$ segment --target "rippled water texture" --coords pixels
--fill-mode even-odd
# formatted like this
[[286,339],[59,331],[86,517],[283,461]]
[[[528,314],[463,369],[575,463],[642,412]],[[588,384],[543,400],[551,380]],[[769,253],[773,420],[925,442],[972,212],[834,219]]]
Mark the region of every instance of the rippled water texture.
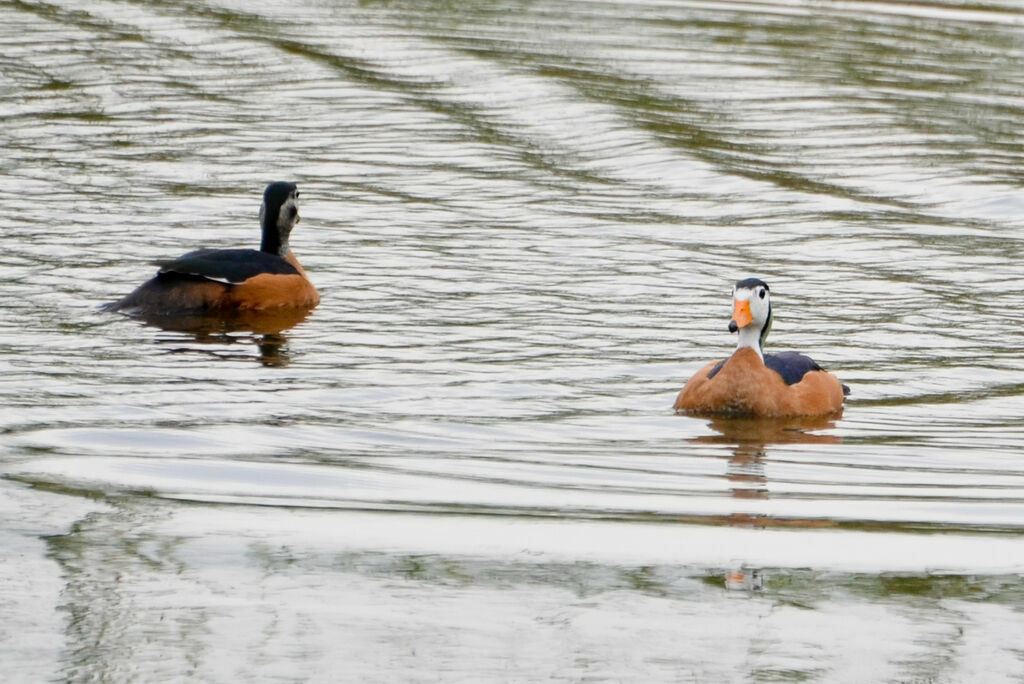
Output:
[[[146,1],[0,4],[1,267],[0,444],[0,639],[7,675],[21,681],[583,681],[1018,681],[1024,664],[1021,576],[1024,571],[1024,365],[1018,305],[1024,253],[1024,12],[1016,2],[688,2]],[[245,330],[152,325],[98,310],[152,275],[155,262],[198,247],[255,247],[260,191],[278,178],[300,184],[303,216],[291,244],[323,296],[307,319]],[[705,362],[729,353],[730,283],[753,274],[771,283],[775,317],[769,348],[806,351],[853,388],[842,417],[813,421],[708,420],[672,414],[675,392]]]

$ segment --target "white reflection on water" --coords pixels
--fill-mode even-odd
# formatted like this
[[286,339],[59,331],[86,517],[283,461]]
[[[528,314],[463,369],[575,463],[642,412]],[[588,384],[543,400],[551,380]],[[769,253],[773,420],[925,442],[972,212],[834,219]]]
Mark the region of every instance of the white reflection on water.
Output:
[[[939,571],[1000,572],[1023,561],[1019,554],[1008,557],[1004,540],[990,535],[943,536],[822,531],[762,530],[676,525],[462,516],[433,517],[390,513],[286,510],[279,507],[123,505],[114,500],[78,524],[70,534],[48,538],[49,555],[60,565],[66,582],[60,605],[71,617],[64,668],[70,678],[88,678],[102,672],[224,679],[262,678],[279,669],[291,677],[353,681],[431,677],[534,681],[591,677],[678,681],[680,677],[729,681],[754,676],[825,676],[834,681],[899,680],[937,669],[956,679],[1016,671],[1014,628],[1018,625],[1019,576],[916,575],[922,562]],[[762,563],[763,588],[756,595],[727,591],[723,576],[693,566],[728,567],[738,563],[731,551],[741,548]],[[860,559],[855,568],[832,563],[853,549]],[[909,570],[910,574],[873,574],[884,568]],[[814,571],[781,569],[775,566],[810,565]]]

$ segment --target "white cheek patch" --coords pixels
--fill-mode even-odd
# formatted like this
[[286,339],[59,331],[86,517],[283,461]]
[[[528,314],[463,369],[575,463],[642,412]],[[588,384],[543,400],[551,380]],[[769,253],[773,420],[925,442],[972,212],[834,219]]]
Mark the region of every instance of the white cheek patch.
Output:
[[278,225],[293,225],[299,221],[298,205],[293,198],[289,198],[282,205],[279,211],[278,220]]

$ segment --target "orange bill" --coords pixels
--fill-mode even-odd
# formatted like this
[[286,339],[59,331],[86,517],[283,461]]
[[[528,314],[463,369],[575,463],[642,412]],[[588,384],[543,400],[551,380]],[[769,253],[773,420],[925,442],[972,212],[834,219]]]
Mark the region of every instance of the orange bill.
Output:
[[736,324],[738,328],[743,328],[750,324],[753,320],[750,308],[750,304],[749,300],[734,300],[734,309],[733,320]]

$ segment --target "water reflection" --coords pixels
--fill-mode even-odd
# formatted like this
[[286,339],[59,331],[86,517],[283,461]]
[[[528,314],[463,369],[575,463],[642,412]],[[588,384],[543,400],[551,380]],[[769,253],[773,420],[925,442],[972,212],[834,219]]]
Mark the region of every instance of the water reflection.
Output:
[[[285,332],[307,319],[312,311],[299,309],[281,309],[266,311],[240,311],[229,314],[161,315],[135,316],[146,324],[170,332],[186,334],[202,345],[234,345],[244,341],[251,341],[256,345],[257,351],[255,358],[261,365],[269,367],[282,367],[288,365],[290,358]],[[211,353],[221,358],[236,357],[238,354],[224,354],[221,349]],[[164,341],[170,343],[180,343],[180,337]],[[174,351],[195,351],[191,348]]]
[[719,434],[697,436],[693,441],[708,444],[735,444],[739,447],[763,447],[774,444],[840,444],[843,438],[833,434],[821,434],[815,431],[835,429],[837,422],[842,416],[841,412],[835,415],[819,416],[802,416],[779,418],[736,416],[714,416],[709,418],[707,425]]
[[186,332],[201,335],[246,332],[268,335],[278,334],[299,324],[309,317],[311,310],[303,309],[280,308],[269,310],[243,310],[226,313],[203,313],[188,315],[166,315],[152,314],[135,316],[146,324],[169,331]]
[[764,452],[763,447],[747,445],[738,445],[735,450],[733,456],[729,460],[726,470],[726,476],[732,486],[731,493],[734,498],[759,499],[768,498],[767,480],[763,460]]
[[282,367],[288,365],[290,359],[287,346],[286,347],[287,340],[285,336],[281,334],[268,334],[262,336],[257,343],[259,351],[259,359],[262,365],[269,367]]
[[[978,638],[987,646],[976,649],[1009,673],[1018,663],[1020,576],[956,576],[909,572],[879,575],[779,567],[772,552],[764,565],[738,561],[731,569],[706,571],[686,564],[700,550],[670,542],[678,526],[625,525],[603,521],[567,524],[549,520],[496,521],[485,516],[434,516],[281,509],[270,506],[187,506],[142,499],[104,501],[62,533],[45,536],[46,554],[60,569],[62,587],[55,606],[65,617],[60,656],[44,681],[119,681],[176,679],[183,672],[200,681],[263,680],[270,666],[280,663],[294,679],[317,681],[324,671],[347,673],[347,681],[411,681],[424,662],[423,650],[409,644],[436,645],[444,672],[480,671],[480,681],[539,681],[549,679],[553,661],[587,657],[599,679],[641,681],[679,681],[678,672],[648,665],[685,659],[700,681],[794,680],[814,677],[753,677],[749,672],[792,672],[793,662],[812,672],[824,661],[836,672],[858,657],[869,681],[891,681],[889,665],[913,646],[915,658],[899,681],[921,681],[939,665],[969,659],[952,647]],[[792,531],[715,530],[706,543],[709,549],[732,535],[759,549],[780,549]],[[618,562],[604,562],[572,552],[579,535],[632,550]],[[934,562],[934,535],[904,535],[894,555]],[[814,547],[852,543],[848,535],[823,533]],[[629,673],[599,655],[605,650],[629,662]],[[870,559],[890,548],[884,545],[863,550]],[[425,530],[448,532],[427,540]]]
[[[76,522],[66,534],[47,536],[48,556],[60,566],[63,579],[60,608],[67,616],[61,670],[68,681],[77,681],[131,678],[133,652],[137,652],[140,608],[135,601],[139,598],[127,578],[138,574],[141,568],[157,572],[166,568],[167,552],[135,532],[154,516],[144,510],[118,507],[108,512],[95,512]],[[99,525],[103,529],[104,543],[96,543],[96,530]],[[194,634],[181,633],[184,642],[194,641]]]
[[[729,445],[733,451],[727,463],[725,475],[730,484],[730,494],[734,499],[771,499],[770,482],[765,463],[769,446],[780,444],[803,444],[826,445],[842,443],[841,437],[833,434],[822,434],[817,431],[834,429],[842,413],[829,416],[805,416],[780,418],[737,416],[712,416],[707,424],[718,434],[702,435],[692,439],[694,443]],[[723,518],[726,525],[757,526],[779,525],[809,527],[832,526],[831,522],[819,519],[793,519],[743,513],[733,513]]]

